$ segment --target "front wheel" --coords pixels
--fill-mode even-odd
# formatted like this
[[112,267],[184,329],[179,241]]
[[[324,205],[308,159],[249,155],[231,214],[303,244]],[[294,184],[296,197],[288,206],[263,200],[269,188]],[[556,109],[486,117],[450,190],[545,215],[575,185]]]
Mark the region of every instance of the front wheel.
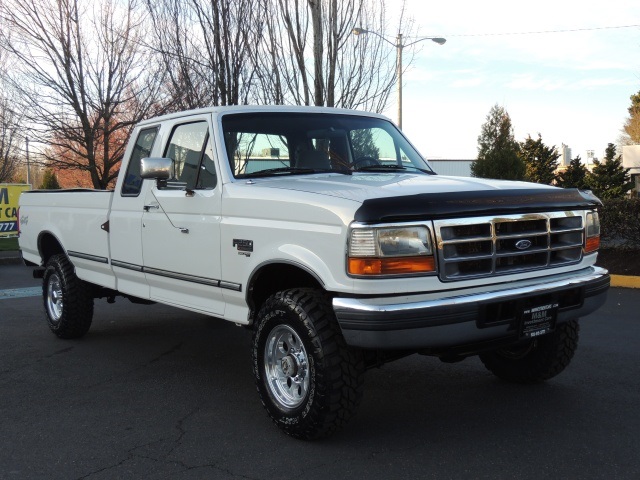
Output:
[[91,326],[94,306],[90,285],[78,278],[75,274],[73,266],[65,255],[59,254],[53,256],[48,260],[43,279],[43,301],[49,327],[58,337],[66,339],[79,338],[85,335]]
[[257,389],[264,407],[276,425],[287,434],[300,439],[312,439],[326,436],[341,428],[354,413],[362,394],[364,360],[360,351],[349,348],[343,338],[334,316],[329,299],[323,292],[310,289],[294,289],[276,293],[267,300],[258,315],[252,343],[252,360]]
[[487,369],[501,379],[516,383],[538,383],[549,379],[561,373],[569,364],[577,348],[579,336],[579,323],[574,320],[559,325],[552,333],[537,338],[517,347],[502,349],[480,355],[481,360]]

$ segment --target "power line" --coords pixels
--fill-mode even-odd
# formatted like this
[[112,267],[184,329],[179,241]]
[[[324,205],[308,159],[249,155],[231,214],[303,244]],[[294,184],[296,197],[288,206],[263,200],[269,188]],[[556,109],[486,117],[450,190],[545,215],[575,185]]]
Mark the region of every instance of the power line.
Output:
[[[639,28],[640,25],[636,24],[634,25],[608,26],[601,27],[579,28],[567,29],[547,30],[520,32],[490,33],[460,34],[448,34],[443,36],[448,38],[455,37],[471,37],[494,36],[505,36],[528,35],[545,34],[578,32],[604,30],[634,28]],[[408,38],[421,38],[419,37],[405,37]]]

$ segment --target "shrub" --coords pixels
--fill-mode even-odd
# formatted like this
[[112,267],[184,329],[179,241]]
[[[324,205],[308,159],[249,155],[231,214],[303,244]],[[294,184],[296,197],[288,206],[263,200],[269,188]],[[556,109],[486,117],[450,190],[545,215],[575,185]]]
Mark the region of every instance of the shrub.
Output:
[[47,169],[44,174],[42,183],[39,189],[48,189],[50,190],[55,189],[59,189],[61,188],[55,174],[51,169]]
[[603,205],[599,210],[601,225],[601,235],[603,246],[612,248],[633,249],[640,249],[640,198],[626,198],[622,199],[607,199],[603,200]]

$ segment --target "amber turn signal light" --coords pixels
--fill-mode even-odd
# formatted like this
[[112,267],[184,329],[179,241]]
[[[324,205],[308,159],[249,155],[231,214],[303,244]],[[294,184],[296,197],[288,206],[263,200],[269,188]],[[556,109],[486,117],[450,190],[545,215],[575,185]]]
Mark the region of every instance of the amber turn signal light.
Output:
[[588,237],[586,241],[585,249],[584,250],[586,254],[591,253],[598,250],[600,246],[600,237],[601,236],[597,235],[596,236]]
[[389,275],[406,274],[429,273],[435,271],[435,262],[433,256],[414,256],[410,257],[366,258],[349,258],[348,265],[349,274],[354,275],[365,276],[372,275]]

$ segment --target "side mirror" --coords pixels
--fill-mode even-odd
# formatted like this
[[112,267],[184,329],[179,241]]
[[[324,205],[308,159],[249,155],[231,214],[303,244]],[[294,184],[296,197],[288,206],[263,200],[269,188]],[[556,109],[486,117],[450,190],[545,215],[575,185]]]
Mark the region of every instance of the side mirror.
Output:
[[168,187],[167,180],[171,178],[174,170],[174,161],[170,158],[155,158],[147,157],[140,160],[140,174],[143,179],[156,179],[157,189],[163,189]]
[[140,174],[143,179],[155,179],[159,181],[171,178],[173,167],[173,160],[169,158],[153,158],[148,157],[140,159]]

